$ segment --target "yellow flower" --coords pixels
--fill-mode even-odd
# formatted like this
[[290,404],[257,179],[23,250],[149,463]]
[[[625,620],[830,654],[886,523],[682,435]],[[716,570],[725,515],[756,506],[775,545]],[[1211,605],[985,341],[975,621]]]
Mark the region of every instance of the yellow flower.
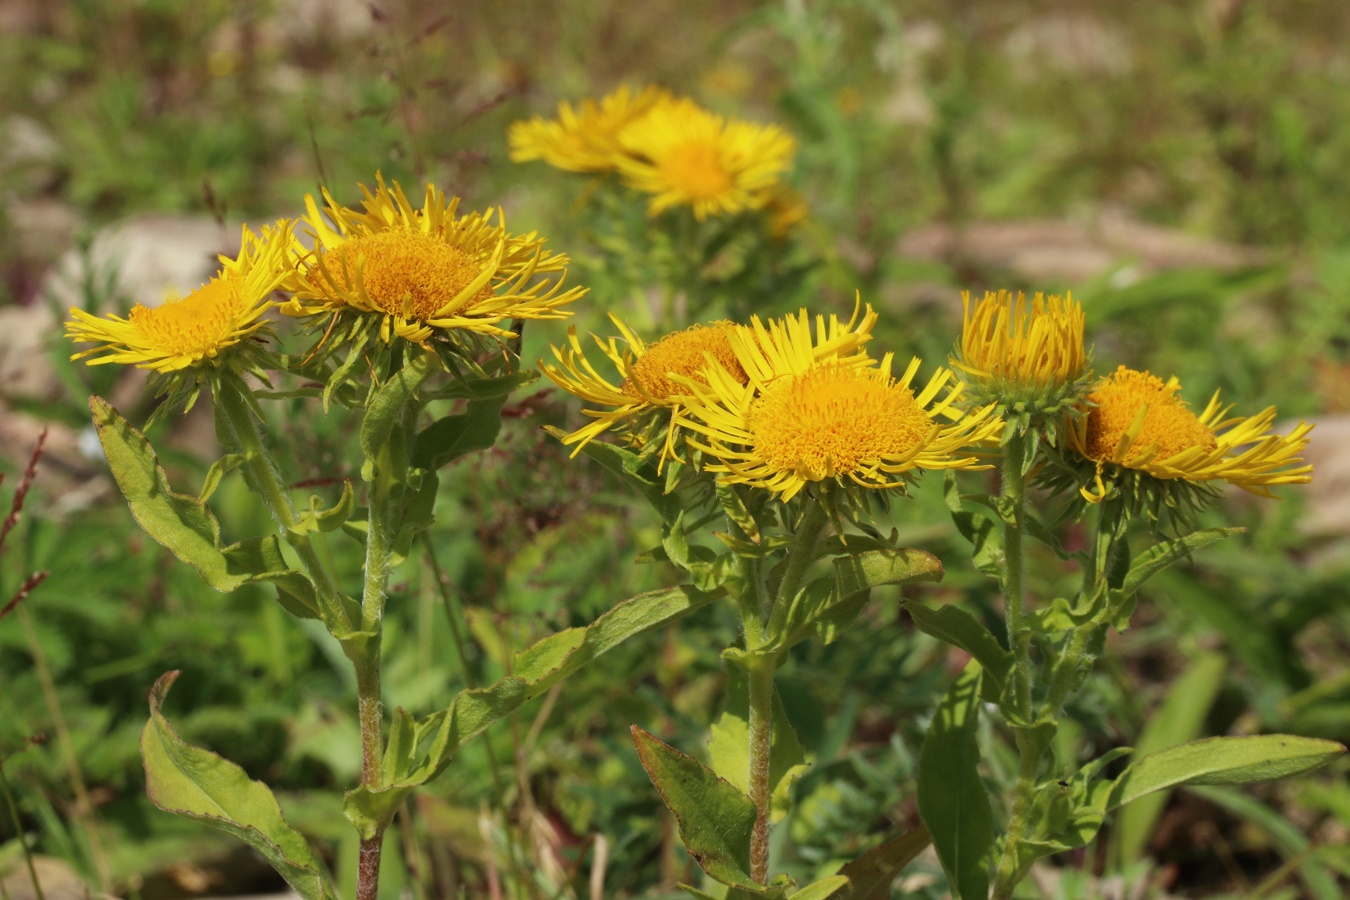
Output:
[[542,250],[544,240],[533,232],[520,236],[507,233],[500,209],[496,226],[490,223],[492,213],[457,216],[458,197],[447,203],[444,194],[429,183],[422,209],[413,209],[397,182],[390,189],[378,175],[376,193],[362,185],[364,211],[343,207],[324,192],[330,226],[311,195],[306,197],[305,221],[316,241],[315,251],[298,253],[296,269],[283,286],[294,295],[280,310],[293,317],[350,312],[380,316],[380,338],[390,344],[396,337],[424,345],[438,331],[457,329],[502,338],[516,335],[497,324],[508,319],[559,319],[571,314],[559,308],[580,298],[585,288],[562,289],[562,279],[535,279],[539,274],[565,272],[568,257]]
[[906,474],[919,469],[963,469],[984,467],[977,457],[962,452],[971,445],[995,439],[1003,425],[990,405],[964,415],[952,406],[962,391],[950,370],[940,369],[917,395],[911,386],[920,363],[916,357],[899,380],[891,377],[892,354],[886,354],[878,365],[857,365],[846,359],[827,360],[803,371],[785,373],[767,382],[756,394],[728,389],[719,379],[709,378],[710,387],[687,402],[689,420],[681,423],[700,437],[689,436],[688,445],[704,452],[706,470],[722,473],[721,480],[771,490],[787,502],[811,483],[830,481],[878,490],[904,485]]
[[619,132],[659,103],[671,100],[671,95],[663,88],[649,86],[635,93],[626,84],[598,101],[584,99],[576,110],[567,102],[560,103],[556,121],[540,117],[513,123],[508,134],[511,159],[516,162],[540,160],[561,169],[578,172],[600,172],[612,170],[625,152],[618,139]]
[[[817,339],[813,341],[807,312],[766,323],[755,318],[749,328],[723,320],[671,333],[648,345],[614,314],[610,316],[628,347],[621,349],[618,338],[592,338],[622,380],[617,384],[601,375],[587,358],[574,329],[569,329],[568,348],[550,347],[559,365],[538,362],[542,371],[561,388],[600,408],[584,408],[582,412],[596,420],[567,436],[563,443],[580,448],[614,426],[622,426],[639,445],[650,440],[653,424],[664,424],[663,461],[674,454],[683,407],[692,389],[715,378],[725,386],[743,387],[770,365],[808,365],[816,359],[850,354],[868,340],[877,316],[869,306],[860,317],[858,308],[846,324],[833,317],[817,316]],[[776,342],[768,353],[758,350],[760,338]]]
[[917,395],[910,387],[920,363],[915,358],[899,381],[891,376],[892,355],[887,353],[879,363],[859,351],[877,318],[869,305],[860,324],[857,312],[847,325],[818,317],[814,341],[805,311],[798,316],[764,323],[757,318],[731,336],[732,347],[747,379],[741,384],[719,366],[704,371],[702,383],[684,382],[690,393],[677,422],[692,433],[686,443],[704,453],[706,470],[721,473],[723,482],[742,483],[771,490],[788,501],[811,482],[846,480],[866,488],[891,488],[904,482],[894,477],[915,469],[972,468],[979,462],[974,457],[958,455],[962,447],[994,438],[1002,427],[991,406],[964,415],[953,405],[962,392],[950,370],[940,370]]
[[1085,317],[1082,307],[1070,297],[1035,295],[1029,305],[1023,293],[989,292],[972,308],[969,294],[963,291],[964,323],[960,351],[950,362],[965,374],[970,387],[969,401],[977,404],[996,401],[1010,414],[1049,416],[1079,401],[1086,382],[1088,359],[1084,344]]
[[89,366],[110,363],[130,364],[159,373],[171,373],[197,366],[218,364],[235,347],[268,325],[262,315],[272,306],[271,295],[287,274],[292,222],[284,220],[263,228],[260,236],[244,227],[239,254],[233,259],[221,257],[222,268],[209,282],[181,298],[170,299],[155,308],[137,304],[125,319],[115,315],[99,317],[77,307],[70,310],[72,318],[65,323],[66,336],[73,341],[101,344],[74,354],[71,359],[85,359]]
[[1179,398],[1180,385],[1175,376],[1165,383],[1154,375],[1120,366],[1112,375],[1099,381],[1087,397],[1093,407],[1068,430],[1068,445],[1073,451],[1096,463],[1095,490],[1079,489],[1089,502],[1100,502],[1108,493],[1102,479],[1103,467],[1109,463],[1163,480],[1200,484],[1221,480],[1262,496],[1271,497],[1269,486],[1310,482],[1311,465],[1296,466],[1312,426],[1302,422],[1288,435],[1270,434],[1276,412],[1273,406],[1252,417],[1227,417],[1232,406],[1220,406],[1217,391],[1199,417]]
[[629,155],[618,160],[618,167],[631,186],[654,195],[648,206],[651,216],[673,206],[688,205],[700,221],[710,215],[731,214],[764,206],[781,173],[788,168],[795,150],[795,140],[776,125],[763,126],[713,115],[686,98],[659,103],[644,116],[629,124],[618,136]]

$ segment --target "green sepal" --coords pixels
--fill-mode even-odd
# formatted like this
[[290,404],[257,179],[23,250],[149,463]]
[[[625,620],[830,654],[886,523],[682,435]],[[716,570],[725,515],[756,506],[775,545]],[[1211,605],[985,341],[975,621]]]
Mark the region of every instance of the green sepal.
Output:
[[979,662],[972,660],[942,699],[927,732],[920,754],[916,794],[919,810],[947,876],[955,898],[986,900],[989,890],[988,858],[993,846],[993,816],[988,797],[977,770],[979,755],[977,737],[982,671]]
[[149,441],[101,397],[93,396],[89,399],[94,423],[112,474],[135,519],[146,534],[196,570],[209,587],[227,593],[249,583],[267,582],[278,586],[278,600],[287,611],[302,618],[320,618],[320,608],[313,585],[305,574],[287,567],[276,535],[250,539],[226,546],[220,544],[219,525],[213,513],[199,498],[173,491]]
[[843,866],[838,874],[849,878],[848,885],[833,896],[832,900],[890,900],[892,884],[896,876],[931,844],[931,837],[926,827],[922,825],[870,850]]
[[1161,750],[1136,760],[1115,780],[1108,809],[1114,809],[1155,791],[1181,785],[1223,785],[1246,784],[1276,780],[1303,774],[1323,766],[1345,753],[1347,748],[1334,741],[1279,734],[1254,736],[1205,738]]
[[171,670],[156,681],[149,698],[150,718],[142,733],[140,745],[145,770],[147,797],[161,810],[210,824],[241,840],[260,853],[298,894],[308,900],[325,900],[336,896],[324,879],[322,866],[304,837],[286,822],[275,796],[263,783],[249,779],[243,769],[214,753],[183,742],[161,713],[162,703],[180,672]]
[[[750,778],[749,737],[749,688],[747,674],[742,665],[728,665],[727,702],[725,710],[711,728],[708,742],[709,760],[715,773],[748,795]],[[789,794],[791,786],[808,768],[806,755],[786,714],[776,688],[773,697],[768,783],[771,803],[771,821],[776,822],[784,818],[790,809]]]
[[312,494],[309,499],[309,510],[302,514],[296,524],[287,529],[296,534],[305,534],[317,531],[327,533],[338,529],[350,518],[355,507],[355,496],[350,480],[344,480],[342,494],[337,502],[330,508],[324,510],[322,498]]
[[632,733],[641,763],[677,821],[682,844],[690,855],[708,875],[723,884],[757,890],[765,887],[750,875],[750,854],[752,837],[757,818],[756,806],[747,795],[698,761],[662,742],[634,724]]
[[906,601],[901,604],[910,615],[919,630],[967,653],[981,664],[985,674],[980,684],[985,701],[998,703],[1013,665],[1013,655],[1001,645],[996,637],[970,613],[958,607],[946,605],[933,609],[915,601]]
[[686,586],[643,593],[619,604],[586,627],[568,629],[544,639],[516,655],[512,674],[484,688],[461,691],[447,708],[417,720],[401,710],[394,714],[395,727],[383,758],[384,786],[378,789],[362,786],[346,793],[343,811],[363,836],[373,836],[414,788],[431,780],[443,771],[457,751],[469,740],[624,640],[665,624],[715,600],[720,594],[705,593]]

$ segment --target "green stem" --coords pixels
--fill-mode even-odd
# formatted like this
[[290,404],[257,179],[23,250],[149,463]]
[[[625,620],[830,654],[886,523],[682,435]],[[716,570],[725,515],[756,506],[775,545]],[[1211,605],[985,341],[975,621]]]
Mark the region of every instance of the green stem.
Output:
[[771,811],[770,786],[770,770],[774,687],[773,681],[777,660],[776,653],[764,656],[752,657],[748,675],[749,693],[749,794],[757,813],[750,848],[751,876],[757,883],[764,884],[768,881],[769,835]]
[[[0,759],[0,785],[14,828],[14,833],[20,845],[37,900],[45,900],[45,896],[34,865],[31,848],[25,835],[7,777],[4,772],[4,761]],[[6,890],[5,897],[9,895]]]
[[1021,435],[1013,435],[1004,447],[1002,475],[1002,497],[1005,513],[1012,521],[1003,520],[1005,609],[1009,646],[1013,656],[1013,680],[1015,711],[1025,722],[1031,719],[1030,632],[1026,625],[1024,573],[1023,529],[1025,520],[1025,486],[1022,466],[1026,439]]
[[1019,755],[1018,775],[1001,858],[997,869],[994,893],[995,900],[1009,900],[1018,877],[1018,846],[1026,834],[1044,743],[1033,738],[1026,729],[1033,719],[1031,683],[1030,632],[1026,620],[1026,602],[1024,580],[1025,481],[1023,468],[1026,445],[1024,435],[1014,434],[1004,445],[1001,500],[1003,520],[1005,611],[1009,646],[1013,657],[1012,678],[1012,723]]
[[266,449],[252,412],[243,394],[248,388],[234,379],[223,380],[215,394],[215,400],[221,407],[237,441],[251,484],[262,498],[283,537],[294,548],[324,607],[325,616],[339,616],[341,608],[336,589],[326,567],[322,563],[308,535],[294,530],[299,520],[288,492],[271,457]]
[[1016,733],[1016,740],[1019,752],[1018,772],[1013,804],[1009,818],[1003,851],[996,874],[993,896],[994,900],[1010,900],[1019,877],[1017,849],[1026,832],[1029,822],[1029,814],[1036,795],[1036,784],[1043,748],[1038,742],[1033,742],[1023,730]]

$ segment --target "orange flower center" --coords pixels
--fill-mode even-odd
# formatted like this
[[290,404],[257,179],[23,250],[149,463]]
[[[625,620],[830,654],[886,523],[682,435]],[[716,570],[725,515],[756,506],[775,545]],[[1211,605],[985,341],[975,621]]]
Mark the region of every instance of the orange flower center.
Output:
[[1112,461],[1122,438],[1131,431],[1142,408],[1147,406],[1145,417],[1132,442],[1127,457],[1153,446],[1158,447],[1155,459],[1164,460],[1193,447],[1214,450],[1217,444],[1214,434],[1185,404],[1178,395],[1179,384],[1166,384],[1156,376],[1120,366],[1115,373],[1099,382],[1087,398],[1097,406],[1089,410],[1086,431],[1086,455],[1094,460]]
[[919,445],[931,432],[932,422],[909,389],[878,370],[859,371],[841,367],[832,367],[780,378],[769,384],[751,412],[748,423],[757,453],[771,466],[780,471],[795,471],[816,480],[835,474],[847,474],[871,467],[883,458],[901,455]]
[[190,356],[196,358],[212,356],[220,349],[235,343],[237,286],[235,279],[226,276],[215,278],[183,298],[169,301],[152,308],[137,304],[129,313],[129,321],[139,332],[147,345],[164,356]]
[[322,252],[323,270],[317,265],[310,266],[308,280],[315,292],[330,299],[346,302],[348,297],[357,297],[359,307],[366,308],[357,280],[374,309],[420,321],[452,314],[475,303],[492,299],[496,295],[490,282],[466,297],[463,292],[482,274],[483,267],[468,253],[437,236],[406,228],[394,229],[350,238],[337,247]]
[[667,335],[648,347],[629,367],[629,377],[621,386],[622,393],[634,398],[662,401],[674,395],[687,393],[687,389],[670,378],[672,373],[707,385],[703,371],[708,365],[707,359],[709,355],[744,385],[749,380],[735,355],[728,337],[734,327],[731,322],[723,321],[704,325],[698,325]]
[[700,140],[687,140],[674,146],[660,163],[660,168],[667,183],[676,187],[689,196],[696,199],[714,199],[727,193],[735,185],[731,173],[727,171],[715,144]]

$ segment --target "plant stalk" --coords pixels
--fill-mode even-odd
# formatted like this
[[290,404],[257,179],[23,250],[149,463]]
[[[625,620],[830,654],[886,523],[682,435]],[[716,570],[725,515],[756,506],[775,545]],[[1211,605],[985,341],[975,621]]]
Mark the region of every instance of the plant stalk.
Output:
[[770,782],[770,769],[774,688],[773,681],[777,660],[776,654],[752,658],[748,675],[749,695],[749,795],[756,808],[756,822],[752,833],[750,850],[751,876],[757,883],[764,884],[768,881],[769,835],[771,811]]
[[215,401],[221,406],[238,444],[252,485],[262,498],[283,537],[295,550],[320,599],[330,615],[337,615],[341,608],[337,599],[338,593],[326,568],[318,556],[308,535],[293,530],[299,520],[287,489],[281,480],[277,469],[266,449],[251,410],[243,395],[247,388],[235,378],[222,381],[214,396]]
[[1018,875],[1018,847],[1027,830],[1044,743],[1032,738],[1026,728],[1034,719],[1032,707],[1030,645],[1031,634],[1026,622],[1026,602],[1024,578],[1025,482],[1023,465],[1026,450],[1025,435],[1013,434],[1004,445],[1000,505],[1003,522],[1005,611],[1009,646],[1013,658],[1012,679],[1013,728],[1019,756],[1017,780],[1002,853],[997,869],[993,895],[996,900],[1010,900]]

